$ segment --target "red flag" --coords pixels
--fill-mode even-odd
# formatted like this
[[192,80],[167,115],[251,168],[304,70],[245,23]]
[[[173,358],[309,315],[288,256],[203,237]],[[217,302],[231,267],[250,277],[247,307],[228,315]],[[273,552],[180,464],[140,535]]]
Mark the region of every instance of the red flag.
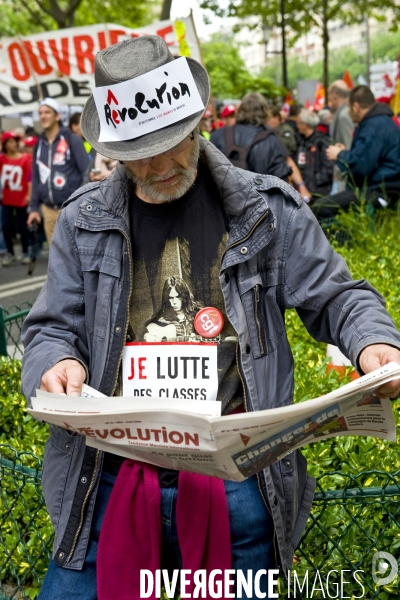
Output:
[[292,106],[293,104],[293,98],[291,93],[289,92],[288,92],[284,100],[284,104],[289,104],[287,105]]
[[305,108],[309,110],[310,110],[311,106],[311,104],[308,98],[307,98],[305,102]]
[[354,84],[350,74],[348,70],[346,70],[342,78],[342,80],[346,83],[350,90],[351,89],[354,87]]
[[393,83],[390,77],[386,72],[383,76],[383,77],[385,84],[386,87],[390,88],[394,87]]
[[319,111],[320,110],[324,107],[325,103],[325,93],[324,88],[321,83],[318,82],[314,101],[314,105],[313,107],[315,111]]

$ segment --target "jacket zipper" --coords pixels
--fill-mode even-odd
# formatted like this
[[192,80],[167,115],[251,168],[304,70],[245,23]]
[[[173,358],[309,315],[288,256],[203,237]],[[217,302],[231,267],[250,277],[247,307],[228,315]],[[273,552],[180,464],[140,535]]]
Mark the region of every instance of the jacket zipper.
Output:
[[223,264],[222,263],[226,253],[231,249],[244,242],[247,241],[254,231],[263,220],[267,217],[268,211],[266,211],[257,221],[253,226],[246,236],[226,248],[221,258],[221,265]]
[[256,325],[258,341],[259,343],[260,355],[262,356],[267,354],[266,347],[265,349],[264,334],[261,321],[261,313],[262,309],[260,299],[260,289],[261,287],[259,283],[253,288],[254,304],[254,316]]
[[127,306],[126,321],[124,336],[123,340],[124,340],[122,351],[121,351],[117,366],[115,379],[114,380],[112,391],[110,395],[113,396],[118,382],[118,376],[123,354],[125,347],[125,343],[128,330],[129,326],[129,321],[130,301],[133,287],[132,282],[132,273],[133,269],[131,252],[130,241],[125,233],[121,230],[120,230],[122,234],[125,238],[127,245],[127,250],[129,265],[129,290]]
[[51,175],[51,171],[52,151],[52,144],[47,143],[49,148],[48,153],[48,167],[50,171],[48,179],[48,183],[49,197],[51,202],[53,206],[55,205],[53,196],[52,192]]
[[[65,562],[68,563],[72,556],[76,546],[77,540],[83,524],[84,512],[88,499],[92,491],[97,473],[100,450],[96,450],[95,463],[90,484],[82,505],[81,510],[80,519],[77,530],[75,534],[71,550]],[[132,261],[130,249],[130,242],[127,235],[121,231],[127,242],[129,266],[129,291],[127,307],[126,323],[124,335],[124,339],[126,339],[127,332],[129,325],[129,313],[130,299],[132,291]],[[120,355],[116,371],[116,376],[114,382],[112,391],[110,395],[114,394],[118,380],[118,375],[125,345],[125,343],[123,349]]]
[[[245,411],[249,413],[245,383],[241,372],[239,358],[239,342],[237,342],[236,349],[236,364],[240,380],[241,380],[243,390]],[[260,474],[256,473],[259,491],[268,512],[273,520],[272,514],[262,486]],[[279,555],[277,551],[276,544],[276,536],[274,531],[273,539],[275,560],[277,566],[279,564]]]
[[69,562],[74,552],[76,545],[78,537],[82,528],[84,515],[84,511],[86,506],[87,501],[91,494],[93,488],[97,473],[97,468],[100,450],[96,450],[95,463],[89,487],[85,496],[81,509],[80,520],[74,538],[72,545],[71,550],[65,562],[65,564]]

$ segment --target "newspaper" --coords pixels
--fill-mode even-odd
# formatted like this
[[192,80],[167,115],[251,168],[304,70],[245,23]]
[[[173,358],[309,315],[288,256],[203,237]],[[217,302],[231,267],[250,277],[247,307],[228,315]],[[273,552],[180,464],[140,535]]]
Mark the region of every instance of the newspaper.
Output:
[[400,365],[393,362],[324,396],[298,404],[262,411],[220,416],[220,403],[215,401],[197,401],[128,397],[106,397],[85,385],[82,397],[70,397],[37,391],[37,397],[32,399],[33,408],[28,410],[33,417],[84,435],[88,446],[162,467],[187,471],[241,482],[297,449],[314,441],[341,435],[372,436],[396,442],[396,427],[389,398],[380,399],[373,394],[376,389],[387,382],[400,377]]

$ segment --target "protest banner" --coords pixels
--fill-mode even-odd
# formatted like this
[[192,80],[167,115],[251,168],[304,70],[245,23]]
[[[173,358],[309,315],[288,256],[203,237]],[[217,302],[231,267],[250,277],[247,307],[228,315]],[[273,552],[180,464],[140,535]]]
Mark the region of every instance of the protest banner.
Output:
[[2,38],[0,45],[0,116],[12,113],[36,110],[40,99],[46,97],[55,98],[61,104],[84,105],[94,86],[94,58],[97,52],[122,40],[149,34],[163,36],[173,55],[189,57],[201,62],[201,56],[192,16],[176,21],[159,21],[142,28],[132,29],[115,24],[102,24],[44,32],[25,37]]

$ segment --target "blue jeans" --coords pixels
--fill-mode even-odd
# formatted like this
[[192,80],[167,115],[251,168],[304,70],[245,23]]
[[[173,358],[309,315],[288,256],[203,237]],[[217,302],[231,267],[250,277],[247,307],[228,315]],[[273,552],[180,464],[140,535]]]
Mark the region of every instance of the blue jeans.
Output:
[[[246,577],[248,569],[252,569],[254,575],[257,570],[276,568],[273,543],[273,525],[271,517],[259,492],[257,478],[253,476],[242,483],[225,482],[231,531],[232,568],[236,570],[242,569]],[[96,556],[100,531],[106,508],[116,477],[103,471],[98,491],[88,549],[83,569],[79,571],[61,568],[51,560],[38,600],[97,600],[96,583]],[[182,566],[177,534],[175,511],[178,492],[176,488],[163,488],[161,505],[162,529],[162,568],[174,569]],[[265,600],[268,600],[267,585],[267,577],[263,574],[260,579],[260,591],[266,593]],[[255,599],[257,595],[247,596],[242,592],[242,598]]]

